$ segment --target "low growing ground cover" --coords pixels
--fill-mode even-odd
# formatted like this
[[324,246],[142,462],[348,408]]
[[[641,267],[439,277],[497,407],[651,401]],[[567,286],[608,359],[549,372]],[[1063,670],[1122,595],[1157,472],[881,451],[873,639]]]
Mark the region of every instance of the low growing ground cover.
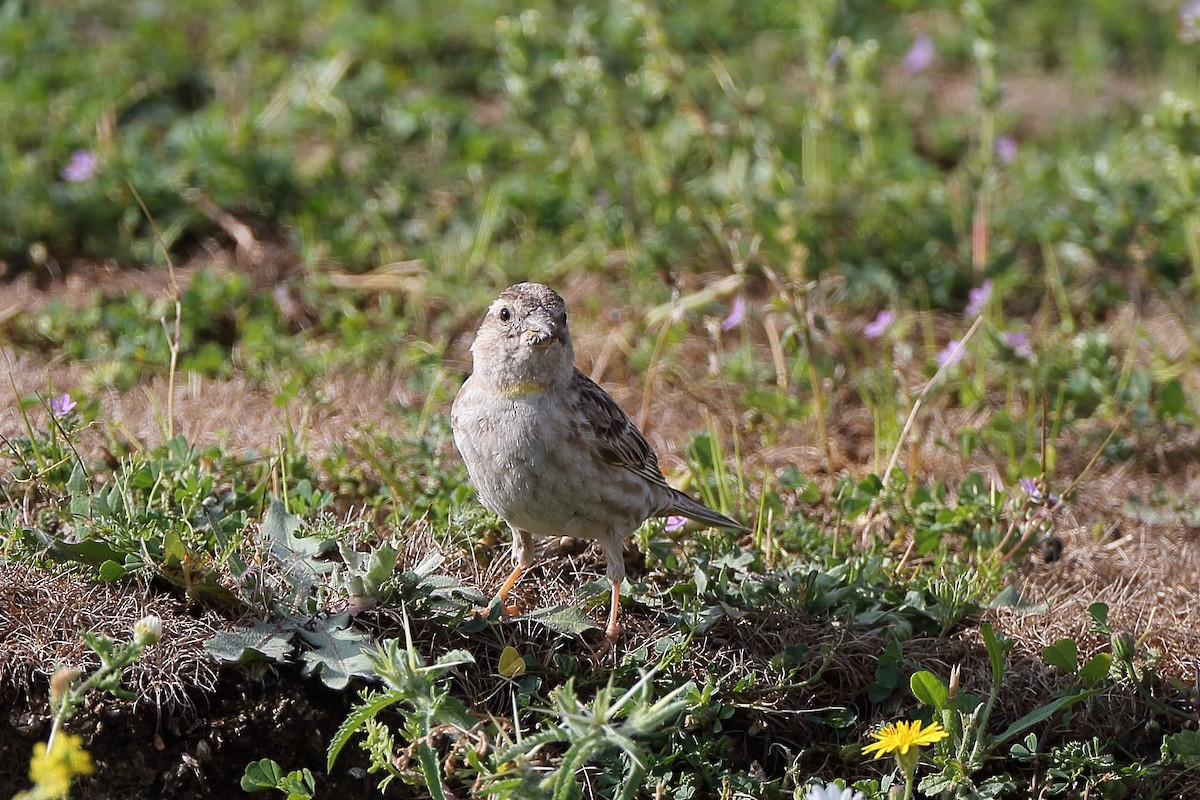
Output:
[[[259,791],[292,796],[802,798],[853,789],[866,797],[1183,797],[1200,792],[1197,669],[1198,280],[1196,10],[1104,3],[710,4],[703,11],[618,1],[596,9],[475,3],[368,9],[348,1],[260,9],[220,3],[0,7],[0,108],[12,134],[0,138],[0,345],[11,399],[0,408],[0,709],[0,795],[174,798]],[[650,521],[628,542],[621,647],[599,655],[607,591],[600,554],[575,541],[546,541],[512,618],[481,615],[509,570],[507,530],[476,503],[448,434],[448,405],[469,367],[473,327],[498,289],[523,278],[551,283],[568,299],[580,367],[607,388],[646,433],[671,481],[749,525],[747,536]]]

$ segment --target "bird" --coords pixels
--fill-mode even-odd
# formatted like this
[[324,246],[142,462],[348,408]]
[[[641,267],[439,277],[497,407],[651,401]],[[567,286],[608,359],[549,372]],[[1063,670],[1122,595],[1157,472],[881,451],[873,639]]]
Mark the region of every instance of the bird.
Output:
[[747,532],[748,528],[668,485],[655,453],[635,424],[603,389],[576,367],[565,300],[549,286],[525,281],[505,288],[488,308],[471,347],[472,370],[452,402],[451,417],[452,436],[482,505],[503,519],[512,530],[512,571],[497,593],[505,610],[508,596],[524,572],[534,563],[534,538],[567,536],[595,540],[602,552],[611,589],[606,638],[608,647],[619,638],[619,587],[625,575],[622,542],[650,517],[680,516],[715,527]]

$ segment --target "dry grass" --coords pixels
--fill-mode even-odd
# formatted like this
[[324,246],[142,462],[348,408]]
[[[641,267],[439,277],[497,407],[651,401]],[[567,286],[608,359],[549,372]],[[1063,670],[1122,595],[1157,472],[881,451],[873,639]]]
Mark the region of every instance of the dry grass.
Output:
[[196,700],[214,691],[217,681],[216,666],[202,644],[229,624],[213,613],[189,608],[169,595],[131,582],[103,584],[69,574],[15,564],[0,563],[0,639],[6,644],[0,654],[0,682],[35,695],[43,693],[57,666],[70,665],[89,673],[100,665],[97,656],[80,637],[80,631],[103,633],[120,642],[131,639],[133,623],[151,613],[163,619],[164,640],[148,648],[126,673],[125,685],[137,694],[136,702],[171,711],[188,711]]

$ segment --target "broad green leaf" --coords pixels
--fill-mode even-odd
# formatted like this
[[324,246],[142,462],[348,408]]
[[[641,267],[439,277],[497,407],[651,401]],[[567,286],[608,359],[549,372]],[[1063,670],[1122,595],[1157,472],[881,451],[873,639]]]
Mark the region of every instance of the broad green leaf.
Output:
[[1173,378],[1159,388],[1155,414],[1158,419],[1169,419],[1182,415],[1187,409],[1187,399],[1179,378]]
[[262,759],[262,760],[248,764],[239,784],[245,792],[253,792],[276,788],[279,784],[283,777],[283,770],[276,762],[270,759]]
[[286,661],[292,652],[293,629],[289,626],[256,621],[251,628],[240,628],[219,633],[204,643],[205,650],[217,660],[230,663],[242,663],[265,659],[278,662]]
[[123,564],[119,564],[112,560],[106,560],[100,566],[98,571],[101,581],[110,582],[126,577],[129,573]]
[[183,563],[188,557],[188,552],[178,531],[172,530],[166,532],[163,539],[163,551],[162,564],[168,566],[177,566]]
[[989,609],[1010,608],[1026,615],[1045,612],[1049,606],[1047,602],[1031,603],[1021,596],[1015,585],[1009,584],[984,606]]
[[433,666],[424,669],[430,669],[438,672],[442,672],[456,666],[476,663],[474,656],[468,650],[456,649],[447,652],[437,658]]
[[124,562],[125,554],[116,550],[106,542],[90,539],[74,542],[66,541],[50,536],[39,530],[34,529],[33,534],[38,544],[45,548],[56,561],[74,561],[97,567],[107,561]]
[[324,620],[312,630],[301,626],[296,629],[303,640],[313,648],[303,653],[303,673],[307,675],[316,673],[324,684],[335,690],[345,689],[352,677],[369,677],[375,675],[366,651],[373,646],[370,639],[361,631],[348,627],[348,614],[344,613]]
[[939,711],[944,710],[948,701],[948,687],[939,677],[928,671],[918,671],[910,677],[910,688],[914,696],[918,701]]
[[357,598],[369,598],[378,600],[383,586],[394,571],[398,556],[398,550],[387,543],[367,553],[360,553],[344,542],[338,542],[338,548],[350,577],[348,584],[351,596]]
[[1109,607],[1106,603],[1100,602],[1095,602],[1088,606],[1088,612],[1094,623],[1092,631],[1107,634],[1113,633],[1108,623]]
[[1165,744],[1168,751],[1193,766],[1200,764],[1200,732],[1193,730],[1185,730],[1165,737]]
[[569,635],[578,635],[586,631],[595,629],[599,627],[578,608],[574,606],[556,606],[532,611],[521,618],[541,624],[559,633]]
[[1108,676],[1110,670],[1112,657],[1108,652],[1102,652],[1097,654],[1090,659],[1080,668],[1079,673],[1080,678],[1086,683],[1090,684],[1102,680]]
[[295,601],[300,601],[318,582],[322,576],[330,572],[334,567],[333,563],[317,560],[333,543],[309,538],[296,537],[295,533],[303,524],[301,519],[287,512],[279,499],[275,498],[271,503],[261,525],[261,532],[268,546],[269,553],[281,568],[293,590]]
[[505,647],[500,656],[498,668],[500,675],[507,678],[514,678],[524,674],[526,667],[525,661],[516,648],[510,645]]
[[1064,638],[1042,650],[1043,659],[1049,664],[1069,674],[1075,672],[1078,667],[1078,650],[1075,640]]

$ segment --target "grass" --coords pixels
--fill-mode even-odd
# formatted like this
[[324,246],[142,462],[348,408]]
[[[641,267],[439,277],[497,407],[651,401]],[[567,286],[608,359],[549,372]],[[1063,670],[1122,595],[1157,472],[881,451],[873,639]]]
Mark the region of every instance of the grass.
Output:
[[[153,610],[166,635],[120,669],[137,702],[105,701],[117,713],[197,720],[247,686],[290,680],[290,706],[323,709],[318,756],[298,745],[219,746],[211,767],[248,790],[337,795],[367,768],[370,788],[410,797],[799,797],[837,778],[873,799],[895,790],[940,797],[1184,797],[1198,788],[1194,587],[1197,364],[1196,52],[1187,18],[1098,0],[1044,4],[719,4],[698,10],[619,2],[594,10],[467,3],[450,16],[426,3],[370,11],[349,0],[277,10],[208,3],[6,7],[0,17],[0,108],[12,132],[0,142],[0,333],[13,401],[1,412],[0,555],[11,618],[0,668],[2,694],[46,717],[57,661],[112,676],[104,650]],[[626,547],[625,637],[612,659],[594,656],[606,594],[599,555],[575,542],[549,542],[515,593],[527,611],[505,622],[476,616],[508,572],[508,532],[478,505],[448,436],[447,407],[468,367],[471,332],[497,290],[521,278],[551,282],[568,298],[580,361],[645,429],[673,482],[750,524],[750,536],[645,525]],[[75,784],[82,796],[102,796],[140,743],[57,706],[60,726],[83,733],[98,775]],[[862,752],[884,724],[919,719],[947,731],[912,764]],[[186,724],[173,726],[159,753],[195,752]],[[121,774],[141,796],[165,764]],[[19,758],[0,786],[27,787]]]

